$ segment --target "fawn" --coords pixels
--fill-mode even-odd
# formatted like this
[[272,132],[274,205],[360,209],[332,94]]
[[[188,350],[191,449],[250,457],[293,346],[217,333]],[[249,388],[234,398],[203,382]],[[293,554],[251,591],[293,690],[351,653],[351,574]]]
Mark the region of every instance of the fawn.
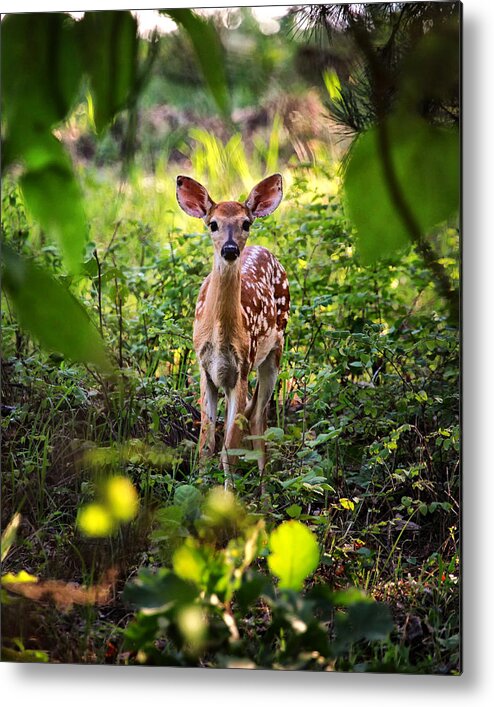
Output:
[[[187,214],[203,219],[210,231],[214,249],[213,269],[204,281],[199,292],[195,313],[193,341],[200,368],[201,406],[200,456],[209,456],[215,453],[215,433],[219,388],[224,391],[226,402],[224,441],[221,457],[226,486],[230,486],[230,472],[238,459],[227,452],[240,446],[247,419],[254,449],[259,451],[258,463],[261,481],[265,464],[265,444],[262,438],[267,426],[267,410],[278,374],[290,304],[288,281],[285,271],[276,258],[264,247],[246,245],[250,227],[255,219],[273,213],[283,197],[281,174],[273,174],[256,185],[244,203],[229,201],[215,203],[202,185],[190,177],[177,176],[177,199],[180,206]],[[248,401],[248,377],[251,370],[257,370],[257,382],[252,398]]]

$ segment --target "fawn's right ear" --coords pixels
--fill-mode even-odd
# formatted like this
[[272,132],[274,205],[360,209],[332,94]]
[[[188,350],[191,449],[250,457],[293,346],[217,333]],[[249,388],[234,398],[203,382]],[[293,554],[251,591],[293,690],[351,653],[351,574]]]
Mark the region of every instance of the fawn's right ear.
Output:
[[214,204],[205,188],[199,183],[190,177],[184,176],[178,176],[176,182],[176,190],[177,200],[180,206],[188,215],[200,218],[204,218],[210,210]]

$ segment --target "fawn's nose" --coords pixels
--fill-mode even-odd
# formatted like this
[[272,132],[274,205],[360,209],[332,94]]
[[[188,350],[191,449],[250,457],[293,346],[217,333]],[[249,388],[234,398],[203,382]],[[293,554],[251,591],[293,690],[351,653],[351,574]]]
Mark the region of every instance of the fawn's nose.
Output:
[[221,255],[225,260],[229,261],[233,261],[237,259],[240,255],[240,251],[238,245],[232,241],[227,241],[223,246],[221,250]]

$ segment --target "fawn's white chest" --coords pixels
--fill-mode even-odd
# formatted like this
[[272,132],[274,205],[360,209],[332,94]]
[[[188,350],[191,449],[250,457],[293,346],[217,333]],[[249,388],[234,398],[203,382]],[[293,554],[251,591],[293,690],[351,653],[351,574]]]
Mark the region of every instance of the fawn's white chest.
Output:
[[224,390],[230,390],[234,388],[240,374],[240,363],[238,355],[232,344],[216,334],[212,330],[210,339],[205,341],[201,346],[198,352],[200,364],[215,386]]

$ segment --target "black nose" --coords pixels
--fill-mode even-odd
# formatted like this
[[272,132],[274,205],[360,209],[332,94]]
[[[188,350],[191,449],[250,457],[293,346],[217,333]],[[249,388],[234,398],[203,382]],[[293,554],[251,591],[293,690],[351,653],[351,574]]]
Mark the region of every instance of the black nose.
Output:
[[228,242],[221,248],[221,255],[225,260],[230,261],[234,261],[240,256],[240,252],[239,247],[234,243]]

